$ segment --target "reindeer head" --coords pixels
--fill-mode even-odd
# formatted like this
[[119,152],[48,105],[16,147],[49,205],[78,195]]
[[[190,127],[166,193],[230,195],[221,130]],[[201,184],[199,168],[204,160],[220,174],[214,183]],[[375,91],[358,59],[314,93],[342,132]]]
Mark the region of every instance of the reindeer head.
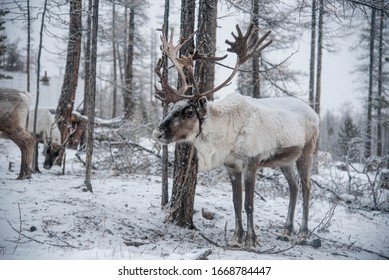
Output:
[[207,114],[207,98],[204,96],[197,100],[193,100],[183,99],[174,103],[166,117],[160,121],[157,128],[153,132],[153,137],[161,143],[168,144],[172,142],[187,141],[192,143],[201,131],[201,125]]
[[[191,56],[178,57],[178,53],[182,46],[192,38],[196,32],[192,33],[188,38],[182,39],[175,47],[173,44],[173,28],[169,41],[161,35],[163,58],[168,58],[176,69],[181,85],[179,89],[169,86],[165,67],[163,74],[161,71],[164,61],[160,58],[155,68],[156,75],[160,78],[161,89],[156,88],[156,97],[166,104],[174,103],[169,112],[159,123],[157,128],[152,132],[155,139],[164,144],[168,144],[172,142],[185,141],[192,142],[201,132],[201,125],[207,116],[208,110],[206,97],[228,85],[237,72],[240,66],[250,58],[261,53],[261,51],[271,44],[271,40],[260,46],[270,33],[270,30],[260,39],[256,34],[252,23],[244,36],[238,25],[236,27],[238,35],[231,34],[235,39],[234,43],[226,40],[226,44],[231,46],[226,50],[237,55],[236,65],[228,78],[222,83],[216,87],[206,92],[199,92],[199,87],[194,76],[193,69],[193,63],[194,59],[221,60],[217,58],[201,57],[196,49]],[[186,95],[191,91],[195,93],[192,95]],[[192,81],[191,85],[187,81]]]
[[53,140],[50,134],[50,138],[47,138],[47,145],[44,150],[45,158],[45,160],[43,166],[45,169],[50,170],[58,158],[61,153],[66,147],[70,139],[71,135],[75,133],[76,129],[76,128],[72,130],[71,130],[64,141],[61,144]]
[[51,141],[49,141],[48,145],[45,147],[44,152],[45,156],[45,160],[43,164],[43,167],[48,170],[50,170],[59,156],[60,155],[60,151],[64,148],[63,146],[56,143],[54,143]]

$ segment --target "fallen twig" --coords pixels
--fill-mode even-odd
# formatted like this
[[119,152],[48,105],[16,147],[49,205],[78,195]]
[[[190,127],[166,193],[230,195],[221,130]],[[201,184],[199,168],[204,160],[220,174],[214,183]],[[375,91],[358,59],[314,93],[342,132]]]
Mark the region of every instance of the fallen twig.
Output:
[[216,242],[207,237],[203,234],[200,232],[199,235],[207,241],[212,244],[216,246],[217,247],[223,247],[220,245]]
[[[117,134],[122,138],[122,139],[127,146],[129,147],[133,147],[138,148],[148,153],[153,155],[158,158],[162,160],[162,156],[158,154],[154,151],[140,145],[136,143],[129,141],[120,133]],[[169,167],[174,165],[170,162],[168,162]]]
[[[324,238],[316,234],[313,234],[317,237],[326,241],[336,244],[340,245],[347,248],[348,250],[352,250],[353,245],[354,247],[355,242],[351,244],[347,244],[339,241],[326,238]],[[389,260],[389,256],[367,249],[363,248],[359,246],[358,245],[358,250],[367,252],[368,253],[374,254],[384,259]]]
[[22,230],[22,226],[21,211],[20,204],[18,203],[19,219],[19,230],[18,239],[15,246],[14,250],[12,254],[15,254],[16,251],[21,239],[21,235],[20,233]]
[[346,202],[346,200],[344,199],[332,190],[326,187],[323,187],[320,183],[313,179],[311,179],[313,183],[314,183],[320,188],[329,192],[333,194],[336,199],[343,202]]
[[59,240],[65,243],[65,245],[56,244],[52,243],[49,243],[43,242],[32,237],[28,236],[27,235],[22,233],[21,230],[18,230],[14,228],[14,227],[9,220],[8,220],[6,216],[5,218],[10,227],[21,236],[22,236],[31,241],[33,241],[40,244],[44,245],[48,245],[50,246],[64,248],[68,247],[71,248],[78,249],[80,248],[75,246],[68,244],[70,243],[65,242],[61,239]]
[[208,249],[204,251],[199,254],[195,259],[196,260],[206,260],[208,256],[212,254],[212,250],[210,249]]

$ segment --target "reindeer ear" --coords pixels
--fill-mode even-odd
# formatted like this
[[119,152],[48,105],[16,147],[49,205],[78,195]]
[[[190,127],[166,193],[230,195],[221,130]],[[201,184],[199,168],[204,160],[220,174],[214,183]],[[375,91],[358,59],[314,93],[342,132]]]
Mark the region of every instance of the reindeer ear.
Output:
[[204,96],[197,101],[197,107],[196,109],[200,118],[206,118],[207,114],[207,104],[208,102],[206,97]]

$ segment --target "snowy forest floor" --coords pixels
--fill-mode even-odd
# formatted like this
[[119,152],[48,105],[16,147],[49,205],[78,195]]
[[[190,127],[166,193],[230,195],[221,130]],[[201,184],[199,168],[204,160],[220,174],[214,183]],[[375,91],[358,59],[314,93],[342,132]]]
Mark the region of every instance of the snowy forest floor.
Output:
[[[291,242],[277,240],[286,218],[288,199],[288,191],[284,179],[278,171],[266,170],[258,179],[255,200],[255,227],[259,242],[256,252],[227,247],[227,242],[233,236],[234,220],[231,187],[223,170],[217,170],[210,173],[199,174],[199,183],[196,190],[194,223],[197,229],[189,230],[164,222],[168,211],[160,207],[161,181],[158,172],[152,169],[137,173],[125,174],[100,165],[92,175],[93,193],[83,191],[84,168],[73,150],[67,152],[66,175],[59,175],[62,169],[56,165],[49,171],[41,168],[42,174],[33,174],[33,180],[15,181],[20,163],[20,153],[16,145],[10,141],[1,139],[0,144],[0,259],[197,259],[206,257],[213,260],[226,259],[250,260],[255,259],[389,259],[389,213],[385,207],[388,203],[388,190],[376,190],[380,208],[371,207],[371,193],[367,187],[366,179],[360,174],[350,174],[354,177],[350,182],[347,173],[336,168],[334,164],[320,167],[319,174],[314,176],[309,223],[312,232],[307,245],[295,245]],[[301,199],[299,198],[295,218],[295,227],[298,231],[301,218]],[[208,220],[203,218],[202,209],[214,213],[214,219]],[[102,153],[96,152],[96,162]],[[13,162],[13,167],[9,171],[9,162]],[[119,152],[124,155],[128,157],[125,151]],[[40,164],[44,161],[41,155]]]

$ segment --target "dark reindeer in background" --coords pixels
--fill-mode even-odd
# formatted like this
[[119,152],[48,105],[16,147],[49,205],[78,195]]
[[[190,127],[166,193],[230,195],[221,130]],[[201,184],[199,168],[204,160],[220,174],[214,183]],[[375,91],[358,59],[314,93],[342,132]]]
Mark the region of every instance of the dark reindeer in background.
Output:
[[[30,178],[33,171],[39,172],[38,163],[38,143],[44,143],[44,153],[45,159],[43,165],[44,169],[51,169],[59,155],[59,152],[66,147],[70,137],[74,132],[69,133],[66,139],[61,144],[61,136],[54,117],[48,109],[39,108],[37,113],[36,134],[35,139],[33,135],[34,110],[29,111],[30,101],[30,93],[13,89],[0,88],[0,138],[4,138],[12,140],[18,146],[21,151],[21,165],[19,175],[16,179],[23,179]],[[34,156],[34,142],[35,144],[35,170],[32,170]]]
[[[70,134],[62,144],[61,141],[61,135],[54,116],[48,109],[42,108],[38,108],[37,113],[36,131],[35,160],[35,171],[40,173],[38,166],[38,144],[41,143],[44,145],[44,152],[45,159],[43,165],[44,168],[48,170],[52,168],[53,165],[58,157],[61,150],[65,148],[69,140]],[[30,116],[28,124],[28,132],[33,135],[34,117],[34,110],[30,110],[29,116]]]
[[[232,186],[235,215],[235,230],[230,245],[249,248],[256,247],[253,216],[254,207],[253,203],[256,174],[257,169],[267,167],[275,168],[280,167],[289,185],[290,193],[288,212],[282,239],[289,241],[294,230],[293,222],[298,190],[298,184],[293,171],[293,166],[296,165],[301,180],[303,199],[303,215],[298,240],[302,242],[308,235],[308,219],[311,182],[312,159],[319,132],[319,117],[310,107],[300,100],[294,97],[257,99],[237,94],[232,94],[219,101],[209,103],[205,96],[215,92],[228,85],[237,72],[240,65],[255,54],[260,54],[272,41],[263,44],[270,32],[258,39],[251,24],[244,36],[237,25],[237,35],[232,34],[235,42],[225,41],[230,47],[227,51],[237,54],[237,61],[232,73],[222,84],[207,92],[198,92],[198,84],[187,84],[187,76],[194,77],[193,68],[194,55],[186,57],[177,57],[179,50],[189,39],[183,39],[174,47],[173,34],[168,42],[162,35],[162,51],[168,58],[176,69],[182,85],[178,90],[168,85],[168,81],[161,73],[161,59],[156,67],[156,72],[160,79],[162,89],[157,89],[157,97],[165,103],[174,103],[170,111],[159,123],[152,136],[161,143],[168,144],[173,142],[186,141],[193,143],[198,152],[200,170],[209,170],[222,165],[226,166]],[[245,201],[244,205],[247,216],[247,232],[245,233],[242,224],[242,188],[243,184],[245,188]],[[185,95],[190,88],[195,94]]]

